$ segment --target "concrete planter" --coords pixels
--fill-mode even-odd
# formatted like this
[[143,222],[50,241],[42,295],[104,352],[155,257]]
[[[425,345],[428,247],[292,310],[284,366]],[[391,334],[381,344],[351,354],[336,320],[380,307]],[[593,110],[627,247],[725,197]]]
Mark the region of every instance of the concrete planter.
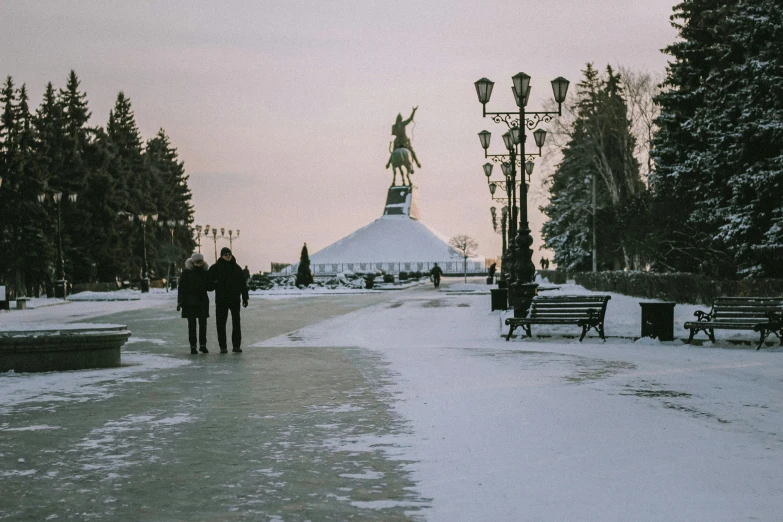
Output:
[[131,333],[124,325],[79,324],[81,325],[43,325],[39,330],[0,330],[0,373],[12,370],[16,372],[40,372],[119,367],[121,363],[121,347],[125,344]]

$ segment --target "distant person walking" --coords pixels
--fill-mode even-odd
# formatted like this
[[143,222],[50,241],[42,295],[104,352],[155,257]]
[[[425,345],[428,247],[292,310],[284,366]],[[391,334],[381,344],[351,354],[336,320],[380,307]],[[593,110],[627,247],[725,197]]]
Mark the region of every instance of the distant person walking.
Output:
[[247,265],[246,265],[243,270],[242,272],[245,279],[246,284],[248,283],[251,277],[251,275]]
[[243,307],[248,307],[248,291],[245,277],[242,270],[228,247],[223,247],[220,253],[220,257],[214,265],[210,267],[209,272],[215,284],[216,321],[218,340],[221,353],[227,353],[227,344],[226,327],[229,311],[231,312],[232,322],[232,346],[234,352],[242,352],[241,343],[240,299]]
[[[197,341],[201,353],[208,353],[207,344],[207,319],[209,315],[209,298],[207,292],[214,290],[214,283],[208,271],[208,267],[202,254],[194,253],[185,263],[185,267],[181,275],[178,288],[177,305],[177,310],[182,312],[181,317],[188,319],[188,332],[191,354],[197,354]],[[196,326],[198,322],[198,338],[196,332]]]
[[443,273],[441,268],[439,267],[437,263],[435,263],[433,268],[431,270],[431,275],[432,275],[435,288],[439,287],[442,274]]

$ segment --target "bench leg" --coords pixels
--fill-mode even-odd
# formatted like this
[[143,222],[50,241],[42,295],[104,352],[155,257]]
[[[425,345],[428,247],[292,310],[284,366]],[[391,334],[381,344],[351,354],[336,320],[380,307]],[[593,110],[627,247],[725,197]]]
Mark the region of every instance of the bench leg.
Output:
[[600,336],[605,343],[606,341],[603,322],[599,326],[599,332]]
[[715,343],[716,342],[715,338],[714,331],[713,329],[709,329],[708,328],[707,333],[711,342]]
[[582,342],[589,328],[589,325],[583,325],[582,328],[582,333],[579,340]]
[[762,346],[768,334],[766,330],[763,328],[761,329],[760,330],[760,340],[758,345],[756,349],[758,352]]
[[696,330],[692,328],[690,330],[688,341],[687,339],[686,344],[690,344],[695,336]]
[[506,337],[506,341],[509,341],[514,330],[515,330],[516,326],[512,324],[513,325],[509,325],[509,331]]
[[531,326],[529,325],[525,325],[525,329],[526,331],[527,337],[532,338]]

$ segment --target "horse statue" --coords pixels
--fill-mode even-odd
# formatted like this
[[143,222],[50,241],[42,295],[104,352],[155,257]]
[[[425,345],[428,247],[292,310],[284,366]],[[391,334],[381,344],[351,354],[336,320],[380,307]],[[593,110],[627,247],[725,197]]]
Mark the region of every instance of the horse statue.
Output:
[[[402,186],[406,186],[405,179],[407,173],[408,186],[412,186],[410,175],[414,173],[411,161],[411,152],[406,148],[398,148],[391,151],[390,158],[386,166],[387,170],[391,166],[394,174],[392,187],[396,186],[396,182],[397,170],[399,169],[401,178]],[[405,167],[405,172],[403,172],[403,167]]]

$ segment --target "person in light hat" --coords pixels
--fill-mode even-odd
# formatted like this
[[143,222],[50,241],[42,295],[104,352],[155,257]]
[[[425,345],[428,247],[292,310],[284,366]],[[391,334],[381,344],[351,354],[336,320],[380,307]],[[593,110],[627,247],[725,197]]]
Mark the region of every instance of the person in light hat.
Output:
[[227,353],[227,344],[226,325],[229,311],[231,312],[232,322],[232,352],[242,352],[241,343],[240,299],[243,307],[248,307],[248,290],[245,278],[242,270],[228,247],[223,247],[220,253],[220,257],[214,265],[210,267],[209,272],[215,284],[216,328],[221,353]]
[[[214,290],[214,283],[208,271],[208,266],[205,262],[202,254],[194,253],[185,263],[178,288],[177,305],[177,310],[182,312],[181,317],[188,319],[188,331],[191,354],[198,354],[197,347],[197,342],[201,353],[208,353],[207,344],[207,319],[209,315],[209,297],[207,292]],[[198,322],[198,338],[196,332],[196,326]]]

